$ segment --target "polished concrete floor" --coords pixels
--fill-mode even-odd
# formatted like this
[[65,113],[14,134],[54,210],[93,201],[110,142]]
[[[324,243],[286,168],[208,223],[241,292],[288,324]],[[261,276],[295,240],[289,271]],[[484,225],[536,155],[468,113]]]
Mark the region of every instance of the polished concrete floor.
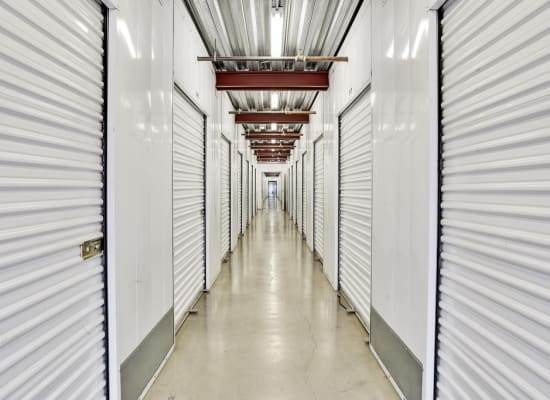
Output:
[[223,265],[221,274],[209,294],[203,297],[197,305],[198,313],[189,317],[178,333],[175,350],[149,392],[147,399],[196,400],[338,400],[397,399],[396,395],[364,342],[366,334],[354,315],[349,315],[338,303],[337,296],[286,214],[279,210],[275,202],[266,203],[266,209],[259,212],[228,263]]

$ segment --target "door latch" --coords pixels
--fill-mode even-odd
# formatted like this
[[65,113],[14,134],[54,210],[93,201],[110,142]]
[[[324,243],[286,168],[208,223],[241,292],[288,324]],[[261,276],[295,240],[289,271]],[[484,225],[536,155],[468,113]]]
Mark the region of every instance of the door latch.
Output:
[[82,260],[86,260],[90,258],[103,253],[103,237],[90,240],[83,242],[80,246]]

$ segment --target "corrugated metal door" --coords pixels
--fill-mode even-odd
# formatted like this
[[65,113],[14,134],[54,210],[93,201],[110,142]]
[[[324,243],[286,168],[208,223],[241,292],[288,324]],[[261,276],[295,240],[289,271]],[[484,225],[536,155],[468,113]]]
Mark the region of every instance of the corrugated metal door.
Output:
[[294,169],[294,200],[293,198],[295,208],[294,209],[294,223],[298,225],[299,211],[298,195],[299,193],[299,161],[296,161]]
[[24,1],[3,1],[0,7],[2,26],[0,33],[0,271],[0,399],[101,398],[106,397],[105,259],[99,254],[83,261],[80,244],[88,240],[103,237],[104,225],[104,17],[102,7],[94,1],[76,0],[67,5],[53,0],[46,4]]
[[238,153],[237,168],[237,180],[238,186],[237,190],[238,204],[238,213],[239,229],[241,234],[244,232],[242,220],[243,218],[243,213],[242,206],[243,208],[242,193],[243,186],[242,183],[242,164],[243,162],[241,153]]
[[352,304],[359,317],[368,329],[370,322],[371,270],[372,170],[372,123],[370,98],[369,93],[364,93],[340,118],[340,142],[339,171],[340,176],[339,205],[339,283],[340,289]]
[[301,234],[303,228],[302,224],[303,220],[303,179],[302,181],[303,173],[303,157],[298,161],[297,166],[298,175],[297,178],[298,185],[297,196],[297,208],[298,206],[297,215],[297,220],[298,230]]
[[323,258],[324,250],[324,155],[323,138],[318,138],[314,144],[314,222],[314,249],[321,259]]
[[289,199],[290,215],[291,219],[294,219],[294,172],[294,168],[291,164],[289,176],[290,181],[289,194]]
[[442,29],[441,144],[442,148],[438,322],[438,352],[437,395],[441,398],[548,399],[550,392],[550,72],[550,1],[495,1],[474,4],[464,1],[450,1],[442,12]]
[[251,195],[252,203],[252,217],[254,217],[256,213],[256,172],[255,167],[252,167],[252,191]]
[[254,168],[251,164],[250,169],[250,221],[252,221],[252,217],[254,217]]
[[193,106],[176,87],[174,91],[173,120],[173,231],[174,271],[174,308],[176,327],[180,326],[189,309],[204,287],[205,282],[205,136],[204,115]]
[[231,229],[230,225],[231,215],[231,190],[230,181],[231,177],[230,152],[230,143],[227,139],[222,137],[221,143],[220,172],[220,179],[221,213],[221,220],[220,224],[221,234],[221,253],[223,258],[230,250],[230,233]]
[[301,196],[302,202],[302,214],[301,223],[302,227],[301,231],[304,238],[306,234],[307,220],[307,214],[308,216],[307,207],[307,195],[306,197],[307,189],[307,181],[306,183],[307,175],[307,154],[305,151],[302,158],[302,176],[301,180],[302,184]]
[[247,227],[249,222],[249,167],[249,162],[247,159],[244,174],[245,174],[244,191],[243,195],[244,203],[244,229],[245,231]]

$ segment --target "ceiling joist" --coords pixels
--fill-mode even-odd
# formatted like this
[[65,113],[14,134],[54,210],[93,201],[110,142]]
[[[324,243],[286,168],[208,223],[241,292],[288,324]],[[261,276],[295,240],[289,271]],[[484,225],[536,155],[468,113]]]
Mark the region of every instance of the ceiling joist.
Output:
[[248,130],[243,134],[241,135],[266,134],[287,134],[289,135],[300,134],[300,131],[295,131],[275,130]]
[[307,63],[343,62],[348,62],[349,60],[347,56],[307,56],[303,55],[289,56],[218,56],[215,52],[213,56],[198,56],[196,61],[205,62],[212,62],[216,63],[225,62],[284,62]]
[[324,91],[328,89],[329,85],[329,78],[328,71],[238,71],[234,72],[216,72],[216,90],[278,91]]
[[309,113],[284,113],[262,112],[242,112],[235,115],[235,124],[269,124],[273,123],[284,124],[309,124]]
[[289,140],[299,140],[301,137],[301,135],[246,135],[245,138],[247,140],[284,140],[282,141]]

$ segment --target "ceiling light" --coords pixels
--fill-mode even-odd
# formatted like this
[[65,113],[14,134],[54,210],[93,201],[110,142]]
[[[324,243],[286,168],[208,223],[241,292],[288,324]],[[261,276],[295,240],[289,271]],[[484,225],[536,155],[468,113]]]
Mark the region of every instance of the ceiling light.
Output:
[[271,141],[272,143],[276,143],[276,140],[272,139]]
[[271,126],[271,130],[275,130],[277,129],[277,125],[276,123],[272,123]]
[[305,18],[306,13],[308,5],[308,0],[304,0],[303,3],[301,12],[299,28],[298,32],[297,41],[298,46],[299,46],[301,42],[301,38],[304,26]]
[[271,29],[270,33],[271,39],[271,57],[280,57],[282,53],[283,24],[282,11],[272,10],[271,15]]
[[278,109],[279,107],[279,98],[278,93],[272,93],[271,96],[271,109],[274,110]]

